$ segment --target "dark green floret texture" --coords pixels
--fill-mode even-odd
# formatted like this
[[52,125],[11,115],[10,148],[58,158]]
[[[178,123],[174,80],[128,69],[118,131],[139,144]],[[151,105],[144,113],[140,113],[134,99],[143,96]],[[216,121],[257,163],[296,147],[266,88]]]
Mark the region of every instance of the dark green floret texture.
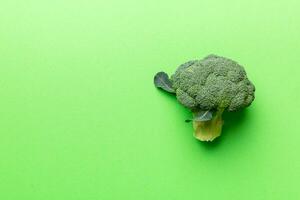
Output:
[[187,62],[179,66],[175,73],[171,77],[172,86],[176,93],[176,97],[181,104],[193,111],[202,110],[221,110],[236,111],[241,109],[250,105],[254,99],[255,87],[248,79],[244,68],[236,62],[230,59],[214,55],[210,55],[201,60],[196,60]]

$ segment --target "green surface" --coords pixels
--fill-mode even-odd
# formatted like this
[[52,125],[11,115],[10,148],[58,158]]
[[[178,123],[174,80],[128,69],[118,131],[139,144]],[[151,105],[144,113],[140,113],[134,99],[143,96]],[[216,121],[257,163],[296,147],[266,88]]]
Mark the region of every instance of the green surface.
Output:
[[[214,1],[152,1],[148,0],[108,1],[44,1],[30,0],[26,1],[6,0],[0,4],[0,150],[0,200],[117,200],[121,199],[138,200],[168,199],[177,200],[190,199],[263,200],[300,199],[300,148],[299,111],[300,69],[300,22],[299,1],[294,0]],[[213,144],[200,143],[192,137],[192,125],[183,121],[192,115],[171,96],[155,89],[152,82],[153,76],[157,71],[163,70],[172,74],[178,65],[190,59],[202,58],[211,52],[234,59],[246,67],[250,79],[257,86],[256,99],[251,107],[244,112],[225,116],[225,125],[222,137]]]

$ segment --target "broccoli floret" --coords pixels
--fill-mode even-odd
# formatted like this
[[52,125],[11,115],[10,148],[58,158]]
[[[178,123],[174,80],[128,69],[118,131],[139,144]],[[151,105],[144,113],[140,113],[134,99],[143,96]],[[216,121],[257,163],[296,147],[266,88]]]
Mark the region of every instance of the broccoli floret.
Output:
[[[250,105],[254,99],[255,87],[248,79],[244,68],[236,62],[230,59],[215,55],[210,55],[201,60],[195,60],[187,62],[179,66],[175,73],[168,80],[168,76],[164,73],[164,78],[167,79],[164,83],[168,83],[168,85],[176,95],[177,98],[180,103],[191,110],[194,116],[193,124],[195,131],[194,136],[201,141],[212,141],[221,134],[222,127],[223,123],[222,116],[223,111],[237,111]],[[158,85],[156,81],[155,85],[163,89],[167,86]],[[210,113],[210,119],[207,118],[207,113]],[[159,73],[154,77],[160,77]]]

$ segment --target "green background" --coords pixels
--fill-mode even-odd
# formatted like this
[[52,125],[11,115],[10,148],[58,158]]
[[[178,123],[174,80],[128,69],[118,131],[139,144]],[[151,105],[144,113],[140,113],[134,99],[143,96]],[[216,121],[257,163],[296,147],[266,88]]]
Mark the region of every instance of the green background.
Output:
[[[135,0],[117,1],[75,0],[29,1],[1,0],[0,6],[0,200],[112,200],[126,199],[137,200],[170,199],[174,200],[191,199],[248,199],[293,200],[300,199],[300,146],[299,115],[300,63],[300,23],[299,0],[212,1],[187,0],[183,1]],[[153,85],[153,75],[160,69],[172,74],[178,65],[191,59],[201,58],[211,53],[233,58],[246,67],[250,80],[257,86],[256,99],[246,111],[225,115],[225,126],[221,138],[210,144],[198,142],[192,135],[192,125],[183,121],[191,117],[191,113],[177,102],[175,98],[156,89]]]

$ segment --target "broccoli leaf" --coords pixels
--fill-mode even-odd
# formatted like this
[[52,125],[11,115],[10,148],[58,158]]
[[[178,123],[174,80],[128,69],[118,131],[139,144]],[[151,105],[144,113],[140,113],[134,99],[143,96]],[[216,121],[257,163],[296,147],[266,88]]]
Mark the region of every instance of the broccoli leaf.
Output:
[[165,72],[159,72],[155,75],[154,79],[154,83],[157,88],[160,88],[170,93],[175,93],[175,91],[172,87],[172,83],[168,76]]
[[194,117],[194,121],[208,121],[212,119],[213,115],[214,114],[210,111],[200,111],[196,113],[195,113]]

